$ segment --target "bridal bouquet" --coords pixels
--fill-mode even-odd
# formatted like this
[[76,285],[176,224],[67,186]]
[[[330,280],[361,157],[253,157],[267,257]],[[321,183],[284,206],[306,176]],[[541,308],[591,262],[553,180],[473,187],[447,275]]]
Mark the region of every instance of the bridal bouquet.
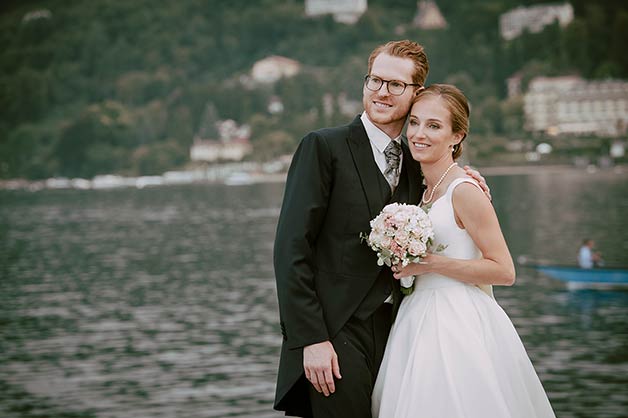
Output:
[[[380,214],[370,222],[371,230],[370,234],[361,233],[361,238],[365,239],[369,246],[377,253],[378,259],[377,263],[381,266],[385,264],[389,267],[399,263],[404,267],[413,262],[419,262],[433,245],[434,234],[431,222],[426,212],[418,206],[405,204],[393,203],[384,207]],[[401,291],[407,295],[411,294],[414,288],[414,276],[401,278]],[[440,246],[436,251],[441,251],[444,247]]]

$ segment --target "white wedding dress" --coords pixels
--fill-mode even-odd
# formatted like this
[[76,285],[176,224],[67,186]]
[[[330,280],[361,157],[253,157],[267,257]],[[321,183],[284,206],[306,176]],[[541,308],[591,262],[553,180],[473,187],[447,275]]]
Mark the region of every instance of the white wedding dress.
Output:
[[[538,418],[555,417],[545,392],[521,341],[510,319],[493,298],[489,286],[481,288],[437,274],[430,273],[416,277],[414,293],[404,298],[391,331],[372,397],[373,418]],[[468,178],[458,178],[450,184],[445,195],[434,202],[429,214],[435,233],[435,243],[447,245],[442,255],[459,259],[475,259],[482,257],[468,233],[456,225],[452,204],[452,194],[455,187],[462,182],[474,182]]]

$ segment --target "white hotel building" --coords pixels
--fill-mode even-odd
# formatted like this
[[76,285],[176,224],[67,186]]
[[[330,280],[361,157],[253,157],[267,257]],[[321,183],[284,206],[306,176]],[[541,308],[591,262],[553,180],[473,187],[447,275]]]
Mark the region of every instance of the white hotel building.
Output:
[[520,6],[505,13],[500,16],[499,25],[502,38],[509,41],[519,36],[525,31],[532,33],[538,33],[542,31],[545,26],[553,24],[555,20],[558,20],[560,26],[565,28],[574,18],[574,10],[570,3],[564,3],[562,4],[548,4],[525,7]]
[[593,135],[611,137],[617,137],[624,136],[628,129],[628,82],[623,80],[602,80],[588,81],[576,76],[565,76],[563,77],[537,77],[531,80],[528,87],[528,91],[524,94],[524,110],[526,121],[525,128],[529,131],[554,135],[568,134],[575,135]]
[[362,15],[367,9],[367,0],[305,0],[305,14],[309,17],[313,17],[328,14],[332,14],[335,21],[348,24],[353,24],[357,22]]

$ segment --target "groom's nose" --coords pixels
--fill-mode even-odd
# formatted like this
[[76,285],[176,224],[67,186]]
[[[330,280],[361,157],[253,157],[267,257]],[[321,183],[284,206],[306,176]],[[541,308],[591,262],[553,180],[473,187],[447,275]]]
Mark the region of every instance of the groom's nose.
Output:
[[376,92],[378,96],[382,97],[386,97],[390,96],[390,94],[388,90],[388,82],[386,82],[384,81],[381,86],[379,90]]

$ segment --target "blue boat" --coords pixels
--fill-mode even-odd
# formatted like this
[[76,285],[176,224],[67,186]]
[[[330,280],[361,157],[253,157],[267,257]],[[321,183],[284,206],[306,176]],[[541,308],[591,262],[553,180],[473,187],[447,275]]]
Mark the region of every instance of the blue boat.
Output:
[[539,264],[526,264],[526,266],[533,268],[548,276],[566,283],[568,288],[572,289],[596,287],[619,287],[628,286],[628,269],[624,268],[602,268],[584,269],[574,266],[547,265]]

